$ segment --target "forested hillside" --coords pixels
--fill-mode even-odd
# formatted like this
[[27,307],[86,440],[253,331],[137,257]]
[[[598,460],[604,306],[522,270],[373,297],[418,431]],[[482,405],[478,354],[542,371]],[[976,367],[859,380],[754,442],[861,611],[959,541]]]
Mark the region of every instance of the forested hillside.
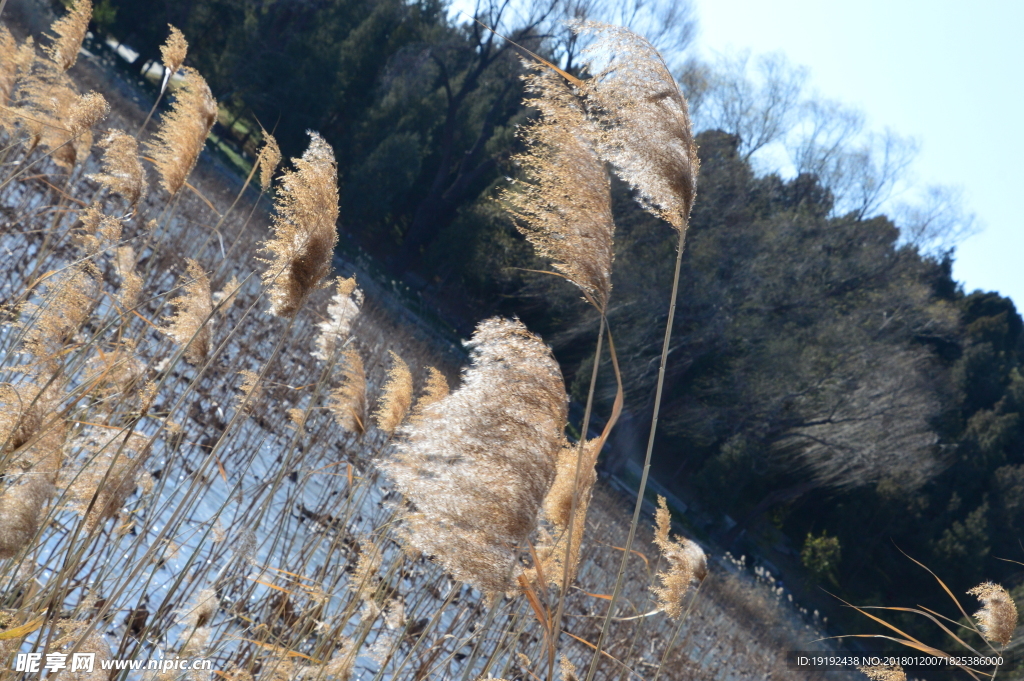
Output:
[[[770,88],[749,92],[737,87],[746,65],[678,64],[679,77],[705,129],[698,138],[701,169],[686,250],[654,467],[657,479],[714,521],[694,529],[739,550],[782,544],[800,554],[804,578],[857,603],[933,603],[938,591],[901,551],[928,565],[959,593],[985,578],[1015,585],[1019,566],[999,559],[1024,560],[1024,385],[1022,320],[1012,301],[994,292],[967,292],[952,278],[953,238],[965,223],[952,196],[933,190],[930,203],[889,216],[880,210],[911,149],[892,135],[873,138],[881,157],[850,141],[862,122],[827,103],[800,101],[800,73],[771,60],[759,62]],[[344,248],[365,248],[461,332],[489,313],[515,314],[551,342],[577,400],[585,399],[598,317],[564,280],[528,271],[546,269],[495,198],[519,173],[512,157],[522,150],[515,128],[536,114],[523,105],[523,52],[476,23],[453,20],[438,0],[314,0],[299,3],[240,0],[105,0],[97,5],[94,28],[140,52],[133,68],[146,69],[172,22],[190,37],[189,63],[203,72],[223,110],[214,132],[251,152],[260,144],[260,126],[273,131],[286,157],[299,155],[314,128],[337,150]],[[613,183],[617,235],[610,323],[629,390],[619,435],[605,454],[605,469],[625,475],[627,460],[645,442],[674,257],[675,234],[632,202],[627,186]],[[529,13],[486,2],[480,17],[522,46],[545,55],[575,74],[580,45],[557,27],[566,10],[536,2]],[[756,152],[795,128],[798,107],[806,133],[792,145],[795,178],[757,161]],[[685,42],[693,23],[677,15],[665,40]],[[765,117],[730,115],[746,91]],[[614,391],[609,369],[603,393],[606,414]]]

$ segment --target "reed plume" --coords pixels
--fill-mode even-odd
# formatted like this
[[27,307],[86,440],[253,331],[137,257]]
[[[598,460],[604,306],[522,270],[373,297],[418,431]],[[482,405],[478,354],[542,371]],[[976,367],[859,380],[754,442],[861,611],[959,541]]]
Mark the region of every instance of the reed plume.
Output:
[[17,81],[18,69],[17,55],[19,50],[17,41],[6,27],[0,25],[0,107],[7,106]]
[[212,299],[214,304],[220,310],[221,314],[226,314],[237,297],[242,285],[238,280],[236,275],[232,275],[231,279],[225,283],[221,289],[213,294]]
[[378,402],[378,408],[373,414],[378,426],[381,430],[390,435],[402,424],[412,403],[413,391],[413,385],[412,376],[407,364],[393,351],[389,351],[392,361],[392,366],[388,373],[388,378]]
[[694,541],[678,536],[670,540],[671,519],[665,498],[659,495],[656,516],[656,528],[654,541],[669,564],[668,570],[657,573],[657,577],[662,584],[651,588],[658,598],[658,607],[675,620],[682,615],[682,599],[692,583],[703,581],[707,574],[707,565],[705,553]]
[[32,72],[26,76],[19,89],[20,108],[10,113],[19,117],[29,133],[31,147],[38,145],[50,150],[52,158],[58,165],[70,169],[91,150],[93,139],[91,128],[109,113],[109,107],[102,95],[92,92],[80,96],[69,76],[59,71],[51,62],[45,60],[36,64]]
[[23,345],[25,350],[36,358],[37,362],[56,368],[65,344],[87,319],[97,292],[96,280],[83,264],[63,270],[47,282],[47,291],[42,304],[24,303],[19,310],[23,319],[18,325],[26,329]]
[[46,50],[54,64],[63,72],[75,64],[91,19],[93,9],[91,0],[75,0],[72,6],[65,15],[56,20],[51,26],[51,30],[56,34],[52,43]]
[[116,271],[121,280],[121,284],[118,294],[118,301],[122,308],[131,309],[136,306],[143,287],[142,277],[135,271],[136,259],[134,249],[130,246],[121,246],[116,249],[114,261]]
[[184,356],[189,363],[196,364],[201,363],[206,357],[210,349],[213,306],[209,280],[202,268],[195,260],[187,259],[187,267],[185,276],[184,295],[178,297],[172,302],[176,308],[175,314],[167,318],[168,326],[162,330],[178,343],[185,346]]
[[611,271],[614,254],[613,243],[615,227],[612,214],[609,177],[591,143],[596,133],[580,106],[577,98],[557,76],[545,70],[528,78],[528,88],[535,96],[526,102],[541,111],[541,118],[519,130],[529,150],[514,159],[522,169],[526,180],[502,192],[501,197],[509,208],[518,229],[534,246],[539,255],[552,260],[554,268],[584,292],[588,300],[600,310],[605,310],[611,290]]
[[[525,577],[532,583],[539,583],[540,574],[563,577],[569,585],[575,579],[579,565],[586,520],[597,475],[595,466],[602,442],[598,439],[588,440],[579,460],[581,452],[578,444],[563,441],[556,464],[556,474],[550,489],[543,502],[543,516],[552,528],[547,534],[551,541],[538,547],[536,551],[541,566],[534,566],[525,572]],[[575,515],[572,510],[573,494],[578,494]],[[577,479],[577,464],[578,460],[580,473]]]
[[100,184],[116,195],[120,196],[128,203],[130,211],[134,211],[140,200],[146,196],[148,189],[145,172],[139,157],[138,146],[135,138],[120,130],[111,130],[97,145],[105,150],[102,160],[103,173],[88,175],[87,177]]
[[982,602],[984,607],[974,614],[980,628],[986,639],[1004,646],[1008,644],[1012,638],[1018,619],[1018,612],[1014,602],[1004,587],[990,582],[985,582],[971,589],[967,593],[976,597]]
[[588,21],[573,26],[576,33],[596,35],[595,43],[587,49],[589,69],[596,75],[585,83],[583,92],[602,128],[598,143],[599,153],[637,193],[637,198],[645,208],[680,231],[685,230],[695,195],[699,163],[686,101],[660,54],[646,39],[623,27]]
[[38,475],[27,475],[17,483],[9,486],[0,493],[0,560],[11,558],[29,545],[39,528],[45,506],[56,490],[50,480]]
[[109,681],[111,674],[109,670],[103,668],[105,662],[109,662],[112,658],[113,654],[103,635],[103,622],[99,623],[96,630],[79,639],[78,631],[88,628],[88,622],[73,622],[70,626],[71,631],[57,642],[67,651],[74,649],[79,653],[95,655],[92,671],[79,670],[71,671],[71,657],[67,657],[68,663],[67,667],[54,676],[55,681]]
[[862,666],[856,668],[873,681],[906,681],[906,675],[901,665],[898,664],[894,665]]
[[250,370],[243,370],[238,373],[243,377],[243,382],[239,389],[242,394],[237,397],[240,408],[246,413],[252,413],[256,405],[262,394],[259,374]]
[[169,76],[177,72],[183,63],[187,55],[188,43],[179,29],[169,24],[169,34],[164,44],[160,46],[161,58],[162,63],[167,70]]
[[310,131],[311,143],[301,158],[292,160],[295,170],[286,172],[279,180],[280,188],[275,201],[275,214],[273,220],[273,237],[262,245],[261,251],[270,253],[271,257],[262,260],[270,265],[262,277],[266,285],[270,287],[271,315],[292,317],[331,271],[331,261],[338,237],[336,226],[338,211],[337,169],[332,148],[316,133]]
[[269,133],[263,130],[262,135],[264,143],[258,155],[257,162],[259,166],[261,187],[263,191],[267,191],[270,187],[274,174],[282,159],[282,155],[275,138]]
[[103,522],[117,516],[129,497],[140,484],[140,473],[150,451],[150,440],[133,432],[127,437],[118,436],[114,440],[95,430],[89,430],[76,441],[86,459],[77,472],[64,471],[65,480],[60,484],[67,487],[69,508],[83,517],[83,526],[90,532]]
[[352,347],[346,350],[342,358],[343,370],[343,379],[342,384],[331,392],[327,405],[339,426],[348,431],[361,435],[365,432],[367,406],[365,370],[361,356],[356,348]]
[[472,357],[459,388],[424,409],[422,420],[407,425],[394,457],[381,464],[412,508],[405,517],[404,534],[407,545],[437,560],[455,578],[489,592],[506,592],[512,587],[520,569],[516,552],[536,526],[538,513],[555,475],[555,468],[567,414],[567,398],[560,370],[549,348],[517,320],[494,318],[481,322],[467,345]]
[[426,367],[428,373],[426,382],[424,388],[409,417],[410,422],[417,421],[422,419],[424,410],[429,406],[443,399],[450,391],[448,383],[445,377],[439,370],[434,367]]
[[329,361],[337,349],[341,347],[350,336],[352,323],[358,314],[364,298],[362,291],[356,288],[356,281],[354,277],[346,279],[338,277],[336,283],[336,290],[327,309],[328,319],[318,324],[321,330],[316,340],[317,350],[312,353],[313,357],[317,358],[323,361]]
[[40,383],[28,382],[15,385],[7,384],[0,385],[0,471],[1,475],[7,466],[12,464],[55,482],[62,458],[62,452],[68,432],[68,423],[60,411],[65,395],[65,381],[59,379]]
[[183,83],[175,93],[175,99],[170,111],[163,116],[160,127],[155,134],[156,141],[146,145],[161,177],[161,183],[169,194],[176,195],[184,185],[196,163],[218,114],[217,103],[203,77],[194,69],[185,67]]

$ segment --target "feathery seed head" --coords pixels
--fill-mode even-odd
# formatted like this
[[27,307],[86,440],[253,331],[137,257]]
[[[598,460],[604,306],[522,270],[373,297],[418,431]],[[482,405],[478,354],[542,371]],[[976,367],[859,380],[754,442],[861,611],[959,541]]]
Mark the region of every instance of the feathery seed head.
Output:
[[46,294],[41,304],[26,303],[21,306],[22,320],[18,325],[26,328],[24,348],[39,361],[53,368],[57,366],[65,344],[80,327],[88,317],[97,292],[96,281],[83,265],[68,268],[48,280]]
[[279,180],[280,188],[275,203],[272,238],[263,244],[261,251],[270,253],[270,257],[264,260],[269,266],[262,276],[264,283],[270,287],[271,315],[292,317],[330,272],[333,253],[338,237],[336,226],[338,211],[337,167],[332,148],[316,133],[310,131],[311,143],[301,158],[292,160],[295,170],[286,172]]
[[317,350],[311,354],[322,361],[329,361],[335,352],[348,338],[351,332],[351,326],[361,307],[363,300],[363,292],[356,288],[356,282],[354,277],[346,279],[338,277],[336,281],[336,291],[327,309],[328,319],[318,324],[321,330],[316,342]]
[[147,145],[161,178],[162,184],[168,193],[174,195],[182,188],[196,163],[218,114],[217,103],[203,77],[195,69],[185,67],[183,83],[175,93],[175,99],[170,111],[162,117],[160,126],[155,135],[156,141]]
[[175,314],[168,318],[169,326],[163,331],[181,345],[186,345],[185,356],[188,362],[195,364],[202,362],[208,354],[211,342],[211,327],[213,306],[209,280],[202,268],[195,260],[188,259],[184,287],[186,293],[172,301],[176,308]]
[[395,456],[381,465],[413,508],[405,519],[405,540],[414,549],[434,557],[453,577],[492,593],[507,592],[515,582],[519,564],[516,547],[523,546],[536,525],[539,510],[553,480],[567,412],[567,398],[560,370],[549,348],[517,320],[493,318],[480,323],[469,343],[472,364],[464,371],[461,387],[423,409],[423,418],[405,427]]
[[93,428],[79,438],[76,443],[86,458],[77,471],[62,471],[66,479],[59,484],[67,486],[69,505],[71,509],[83,517],[84,528],[90,532],[103,522],[118,515],[128,498],[138,487],[139,474],[150,452],[150,440],[133,432],[127,439],[120,435],[112,437]]
[[661,582],[661,586],[652,587],[652,591],[658,596],[658,607],[672,618],[679,618],[682,613],[682,599],[693,581],[702,581],[707,573],[706,557],[702,549],[693,541],[677,536],[674,540],[669,538],[671,519],[665,498],[659,495],[656,522],[655,543],[669,563],[668,570],[658,573],[657,577]]
[[596,42],[587,50],[590,69],[595,76],[586,82],[584,92],[603,129],[598,145],[599,154],[614,166],[619,174],[637,193],[638,199],[645,208],[680,231],[685,229],[695,196],[699,164],[686,102],[667,66],[655,48],[644,38],[625,28],[592,21],[573,24],[573,31],[596,35]]
[[596,131],[579,106],[575,97],[558,77],[546,71],[530,77],[528,89],[536,95],[527,102],[541,111],[541,119],[520,129],[529,149],[515,158],[525,174],[525,181],[503,191],[501,197],[508,207],[520,232],[533,244],[539,255],[554,261],[554,267],[585,292],[588,300],[603,310],[610,295],[614,232],[609,179],[605,167],[592,146]]
[[260,171],[260,181],[262,190],[265,191],[269,189],[275,172],[281,161],[282,157],[280,150],[275,138],[263,129],[262,133],[264,144],[259,153],[257,160]]
[[343,370],[343,380],[341,385],[332,391],[327,405],[339,426],[348,431],[361,435],[365,432],[367,415],[366,378],[362,359],[357,349],[351,346],[345,352],[342,358]]
[[190,629],[195,629],[207,626],[216,613],[219,607],[219,600],[214,589],[206,588],[201,590],[194,596],[190,605],[182,611],[182,618],[179,622]]
[[0,560],[11,558],[28,545],[36,535],[45,506],[55,491],[52,482],[45,477],[37,475],[25,475],[21,481],[0,491]]
[[140,200],[145,197],[148,189],[145,172],[139,156],[137,143],[134,137],[120,130],[111,130],[97,145],[105,150],[102,160],[104,173],[86,176],[106,187],[113,193],[122,197],[128,202],[130,210],[134,210]]
[[75,0],[74,4],[65,15],[57,19],[51,26],[51,30],[57,35],[53,37],[53,42],[46,50],[53,62],[62,72],[66,71],[75,64],[92,15],[92,0]]
[[77,136],[91,128],[98,122],[109,114],[110,106],[101,94],[92,91],[78,97],[78,101],[69,113],[66,124],[73,136]]
[[989,582],[985,582],[971,589],[967,593],[976,597],[982,602],[984,607],[974,614],[980,628],[986,639],[1005,646],[1011,641],[1018,619],[1018,612],[1015,604],[1006,589],[999,585]]
[[225,283],[222,289],[213,294],[212,299],[215,306],[219,306],[220,314],[226,314],[236,298],[241,288],[241,282],[238,281],[237,276],[232,275],[231,279]]
[[188,44],[180,30],[169,24],[169,35],[165,42],[160,48],[162,63],[167,70],[172,74],[176,73],[183,63],[187,54]]
[[409,418],[410,422],[422,420],[424,410],[428,407],[444,398],[450,391],[448,383],[445,377],[439,370],[434,367],[426,367],[428,374],[425,386],[420,397],[416,402],[415,406]]
[[238,373],[243,377],[243,382],[239,389],[242,393],[237,398],[240,408],[246,413],[252,413],[262,393],[259,383],[260,378],[258,373],[249,370],[243,370]]
[[381,430],[390,435],[401,425],[412,403],[413,387],[412,375],[406,363],[394,351],[389,351],[392,359],[392,366],[388,373],[388,379],[378,403],[378,408],[374,415],[377,425]]

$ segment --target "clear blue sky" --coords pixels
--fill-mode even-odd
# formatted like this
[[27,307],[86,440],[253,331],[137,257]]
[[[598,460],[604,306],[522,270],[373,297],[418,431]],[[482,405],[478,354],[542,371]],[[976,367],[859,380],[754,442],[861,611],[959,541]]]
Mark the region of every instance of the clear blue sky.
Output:
[[[694,0],[699,31],[694,49],[705,57],[749,49],[753,54],[782,51],[793,64],[809,68],[809,85],[826,97],[860,108],[867,116],[869,127],[880,131],[887,127],[919,141],[922,149],[911,171],[920,185],[939,183],[963,187],[966,207],[976,215],[983,230],[958,246],[954,274],[968,292],[977,288],[1000,291],[1024,309],[1024,97],[1024,0],[856,0]],[[473,0],[453,0],[452,8],[472,12]]]
[[697,50],[704,55],[748,49],[755,53],[782,51],[795,64],[810,68],[810,85],[824,95],[862,109],[872,128],[890,127],[921,142],[921,152],[911,171],[919,182],[961,185],[969,209],[976,213],[984,230],[958,246],[954,274],[968,292],[977,288],[996,290],[1013,298],[1019,309],[1024,307],[1024,37],[1024,1],[872,0],[845,2],[825,0],[695,0],[698,20]]

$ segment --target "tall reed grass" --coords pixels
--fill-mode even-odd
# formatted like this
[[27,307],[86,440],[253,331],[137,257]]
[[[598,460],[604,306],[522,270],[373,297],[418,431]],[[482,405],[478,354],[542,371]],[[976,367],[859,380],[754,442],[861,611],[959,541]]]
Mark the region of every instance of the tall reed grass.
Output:
[[[232,679],[570,678],[584,668],[602,678],[742,678],[755,670],[782,673],[782,644],[804,634],[781,627],[774,637],[748,638],[732,603],[750,601],[741,577],[711,563],[693,540],[670,536],[671,519],[663,499],[654,525],[640,519],[641,494],[631,524],[618,511],[622,503],[597,482],[594,464],[616,416],[598,439],[574,443],[565,438],[568,400],[559,367],[547,345],[516,319],[484,319],[468,342],[470,366],[449,366],[387,315],[388,301],[367,299],[351,277],[331,280],[338,225],[338,183],[332,148],[315,132],[305,153],[274,179],[281,156],[270,134],[240,195],[229,196],[198,159],[218,109],[201,74],[183,65],[188,44],[173,26],[163,53],[166,69],[183,75],[152,136],[144,134],[148,117],[117,95],[79,94],[73,71],[92,5],[80,0],[56,24],[44,50],[0,27],[0,184],[3,323],[0,340],[0,679],[21,678],[9,662],[16,652],[89,651],[104,659],[211,658],[216,676]],[[684,102],[649,44],[621,28],[588,26],[628,61],[584,83],[537,71],[533,90],[542,118],[525,129],[524,182],[504,195],[528,237],[603,315],[610,301],[613,234],[607,162],[634,186],[645,203],[684,237],[697,167]],[[210,671],[116,673],[122,677],[213,679]],[[259,198],[244,194],[259,169]]]

